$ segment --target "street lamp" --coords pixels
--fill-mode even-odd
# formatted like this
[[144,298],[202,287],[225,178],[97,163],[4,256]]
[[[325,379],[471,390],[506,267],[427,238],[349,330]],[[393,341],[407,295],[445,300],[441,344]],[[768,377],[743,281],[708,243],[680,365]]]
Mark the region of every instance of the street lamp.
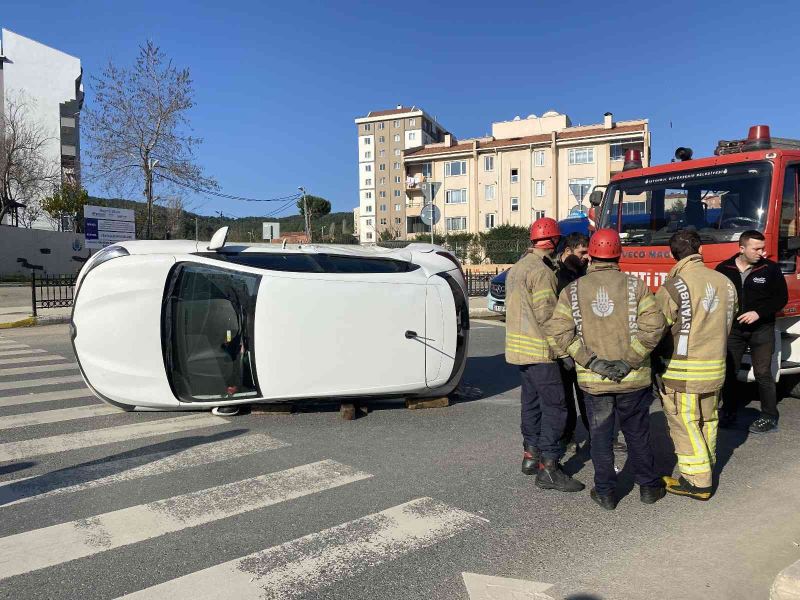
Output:
[[303,205],[305,228],[305,232],[309,243],[311,242],[311,238],[309,221],[309,217],[306,198],[306,191],[303,186],[299,186],[298,189],[302,194]]

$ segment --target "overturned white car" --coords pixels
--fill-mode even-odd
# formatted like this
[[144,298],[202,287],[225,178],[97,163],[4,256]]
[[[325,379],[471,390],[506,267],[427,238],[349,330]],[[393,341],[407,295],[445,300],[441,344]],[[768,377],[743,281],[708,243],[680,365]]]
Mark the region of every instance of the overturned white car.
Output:
[[87,260],[77,280],[71,327],[72,345],[86,383],[99,398],[121,408],[145,407],[169,410],[306,399],[382,397],[421,397],[447,394],[457,386],[466,362],[469,326],[466,284],[457,259],[440,247],[417,243],[401,249],[311,245],[287,248],[276,245],[225,245],[225,228],[209,242],[175,241],[133,241],[107,247]]

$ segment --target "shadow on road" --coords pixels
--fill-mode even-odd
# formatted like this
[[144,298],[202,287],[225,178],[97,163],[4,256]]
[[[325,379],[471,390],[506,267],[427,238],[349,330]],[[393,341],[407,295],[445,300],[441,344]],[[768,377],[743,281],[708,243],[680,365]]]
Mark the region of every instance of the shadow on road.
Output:
[[124,472],[170,456],[193,447],[216,442],[236,437],[248,432],[248,429],[238,429],[205,436],[192,436],[163,442],[143,447],[91,461],[16,482],[12,481],[2,485],[0,489],[0,506],[26,499],[66,487],[83,484],[102,478],[116,475]]
[[489,397],[507,392],[520,386],[520,375],[518,367],[507,363],[503,353],[492,356],[474,357],[468,358],[461,385],[465,390],[474,390],[474,394],[466,395],[466,400],[471,400]]
[[8,474],[23,470],[32,467],[37,463],[29,461],[25,461],[27,462],[23,462],[0,466],[0,475]]

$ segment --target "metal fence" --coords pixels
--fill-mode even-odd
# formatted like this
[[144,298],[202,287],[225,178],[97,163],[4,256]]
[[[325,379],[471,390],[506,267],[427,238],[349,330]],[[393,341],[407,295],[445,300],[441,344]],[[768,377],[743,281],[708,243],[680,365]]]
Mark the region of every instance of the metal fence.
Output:
[[38,310],[45,309],[63,307],[71,307],[73,303],[74,291],[77,275],[37,275],[33,270],[31,282],[32,305],[33,317],[37,316]]
[[467,285],[468,294],[470,297],[477,296],[486,296],[488,293],[491,279],[499,273],[497,267],[494,272],[473,272],[467,271],[465,274]]

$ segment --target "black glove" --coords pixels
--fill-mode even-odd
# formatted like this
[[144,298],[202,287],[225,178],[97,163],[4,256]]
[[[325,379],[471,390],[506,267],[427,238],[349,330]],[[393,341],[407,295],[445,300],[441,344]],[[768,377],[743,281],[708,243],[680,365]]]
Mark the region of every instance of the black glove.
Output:
[[616,360],[612,361],[613,367],[617,372],[618,378],[614,380],[618,383],[628,375],[632,369],[632,366],[627,363],[623,360]]
[[594,358],[587,364],[587,368],[600,375],[603,379],[607,378],[619,382],[617,375],[617,371],[614,364],[614,361],[609,361],[604,359]]
[[561,365],[565,370],[569,371],[573,371],[575,368],[575,362],[571,357],[567,356],[560,359]]

